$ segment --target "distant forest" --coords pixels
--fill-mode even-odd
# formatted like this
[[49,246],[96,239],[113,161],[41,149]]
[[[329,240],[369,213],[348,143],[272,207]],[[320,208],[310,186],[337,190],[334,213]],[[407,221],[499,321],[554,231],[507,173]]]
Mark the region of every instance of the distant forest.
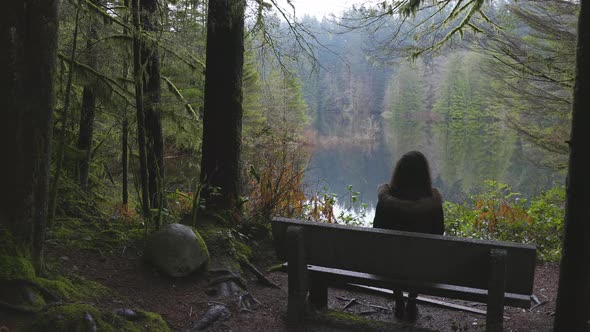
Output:
[[[574,3],[557,3],[520,1],[498,4],[486,12],[496,25],[483,23],[484,28],[476,32],[470,31],[431,52],[414,57],[416,51],[432,43],[428,27],[417,23],[435,12],[424,10],[398,31],[395,17],[380,18],[379,22],[360,28],[351,26],[368,21],[369,12],[362,9],[345,13],[342,18],[322,19],[305,17],[302,21],[314,36],[317,63],[298,64],[296,72],[301,84],[312,122],[313,130],[319,144],[364,145],[384,144],[392,159],[412,149],[424,151],[432,163],[434,184],[442,188],[446,199],[460,202],[469,194],[483,191],[484,180],[493,180],[508,184],[516,191],[529,195],[563,184],[568,150],[566,143],[569,133],[577,7]],[[441,21],[448,15],[444,11],[435,15],[433,21]],[[341,159],[355,158],[343,152]],[[334,159],[335,164],[347,162]]]

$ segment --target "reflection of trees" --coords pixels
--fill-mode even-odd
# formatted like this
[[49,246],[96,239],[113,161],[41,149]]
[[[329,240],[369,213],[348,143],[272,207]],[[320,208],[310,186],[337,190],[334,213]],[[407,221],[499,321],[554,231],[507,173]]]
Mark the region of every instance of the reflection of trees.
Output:
[[338,198],[343,199],[348,195],[347,186],[352,185],[354,191],[360,192],[359,200],[374,206],[376,202],[376,193],[377,185],[389,181],[393,167],[393,159],[385,143],[377,143],[372,151],[360,146],[354,146],[338,145],[315,149],[306,176],[306,181],[313,191],[320,191],[326,186],[328,191],[337,194]]
[[569,124],[571,105],[571,93],[574,77],[573,68],[574,64],[576,31],[575,30],[577,3],[562,1],[525,1],[507,5],[509,13],[496,18],[505,29],[496,31],[489,29],[486,33],[486,38],[480,39],[476,46],[493,58],[484,68],[489,76],[493,78],[493,90],[497,108],[504,114],[508,124],[514,129],[528,142],[534,144],[528,148],[532,159],[540,154],[544,158],[536,158],[536,162],[554,168],[563,167],[568,149],[565,142],[569,134]]

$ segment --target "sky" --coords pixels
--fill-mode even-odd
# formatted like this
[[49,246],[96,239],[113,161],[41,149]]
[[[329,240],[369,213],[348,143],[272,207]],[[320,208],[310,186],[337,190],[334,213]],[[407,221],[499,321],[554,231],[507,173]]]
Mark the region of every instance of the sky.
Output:
[[296,13],[297,17],[302,17],[307,14],[313,16],[315,16],[319,19],[332,13],[337,15],[341,13],[345,10],[349,8],[354,4],[360,4],[367,1],[359,0],[292,0],[293,3],[296,9]]

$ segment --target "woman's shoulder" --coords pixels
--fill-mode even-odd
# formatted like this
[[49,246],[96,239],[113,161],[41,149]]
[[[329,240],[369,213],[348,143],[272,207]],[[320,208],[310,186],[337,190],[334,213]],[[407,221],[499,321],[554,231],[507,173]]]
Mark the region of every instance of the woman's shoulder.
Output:
[[432,191],[432,199],[435,201],[442,203],[443,197],[442,199],[442,194],[440,192],[438,188],[434,188],[433,186]]

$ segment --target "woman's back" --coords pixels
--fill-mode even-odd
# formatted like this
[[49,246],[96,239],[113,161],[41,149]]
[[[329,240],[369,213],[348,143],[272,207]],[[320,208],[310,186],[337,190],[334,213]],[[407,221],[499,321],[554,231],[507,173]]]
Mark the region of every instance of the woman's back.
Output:
[[393,172],[389,185],[379,186],[378,195],[379,200],[377,205],[373,227],[415,232],[438,234],[444,234],[444,219],[442,207],[442,198],[438,190],[432,188],[429,165],[424,155],[418,151],[412,151],[403,155],[397,163]]
[[380,228],[403,231],[438,234],[444,234],[444,219],[442,205],[442,198],[438,190],[432,188],[432,195],[415,200],[401,199],[392,195],[386,188],[380,190],[378,203],[376,207],[375,217],[373,223],[373,227]]

